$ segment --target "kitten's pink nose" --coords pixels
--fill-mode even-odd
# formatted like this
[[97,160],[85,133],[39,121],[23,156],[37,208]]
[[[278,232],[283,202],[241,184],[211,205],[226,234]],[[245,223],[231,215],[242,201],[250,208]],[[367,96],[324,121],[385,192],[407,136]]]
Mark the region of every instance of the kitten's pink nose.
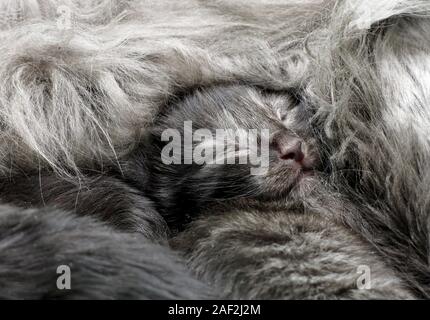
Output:
[[296,138],[291,138],[286,141],[282,141],[282,139],[274,139],[272,143],[273,147],[277,150],[280,158],[284,160],[290,160],[294,161],[298,163],[302,163],[305,158],[305,155],[302,148],[303,144],[303,140]]

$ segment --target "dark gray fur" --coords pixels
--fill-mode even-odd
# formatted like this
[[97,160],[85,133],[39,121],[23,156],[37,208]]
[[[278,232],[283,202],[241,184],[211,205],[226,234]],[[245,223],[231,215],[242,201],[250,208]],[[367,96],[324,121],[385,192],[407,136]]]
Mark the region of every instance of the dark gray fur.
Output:
[[0,184],[0,192],[2,201],[24,208],[42,208],[47,206],[99,219],[117,230],[132,233],[138,233],[152,241],[165,242],[168,234],[168,228],[166,223],[159,213],[155,210],[153,203],[139,191],[113,176],[99,175],[82,176],[79,184],[62,179],[52,173],[41,176],[37,175],[15,177],[7,180]]
[[[375,250],[351,231],[339,223],[334,222],[333,215],[329,218],[321,213],[310,210],[305,211],[295,208],[286,209],[284,205],[267,206],[257,209],[252,207],[246,202],[242,204],[236,202],[226,207],[213,208],[207,217],[200,219],[191,225],[189,229],[173,240],[173,245],[184,252],[189,259],[189,264],[200,278],[221,289],[224,297],[235,299],[316,299],[324,300],[353,299],[412,299],[416,298],[396,273],[387,266]],[[363,267],[370,269],[371,289],[359,288]]]
[[[0,247],[2,251],[0,259],[0,299],[201,299],[211,297],[207,288],[187,274],[180,259],[165,246],[152,243],[141,235],[119,232],[89,217],[81,217],[59,210],[48,209],[38,210],[26,210],[2,206],[0,220]],[[71,272],[71,290],[59,290],[56,285],[58,277],[57,268],[62,265],[70,266]]]

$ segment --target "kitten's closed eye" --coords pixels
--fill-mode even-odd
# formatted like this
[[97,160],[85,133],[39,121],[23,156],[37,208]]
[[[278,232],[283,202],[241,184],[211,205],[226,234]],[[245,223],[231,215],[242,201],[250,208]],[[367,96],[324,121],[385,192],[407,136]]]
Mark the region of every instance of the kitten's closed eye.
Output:
[[295,132],[307,132],[311,131],[310,124],[314,113],[311,107],[308,106],[303,100],[300,93],[294,92],[280,94],[278,93],[269,94],[265,96],[265,104],[270,107],[272,111],[274,119],[282,124],[282,126],[288,130]]
[[278,92],[280,91],[271,91],[265,90],[262,92],[260,92],[260,98],[266,106],[270,108],[273,113],[276,117],[275,120],[283,122],[287,120],[291,116],[290,113],[299,108],[302,103],[301,95],[295,90]]

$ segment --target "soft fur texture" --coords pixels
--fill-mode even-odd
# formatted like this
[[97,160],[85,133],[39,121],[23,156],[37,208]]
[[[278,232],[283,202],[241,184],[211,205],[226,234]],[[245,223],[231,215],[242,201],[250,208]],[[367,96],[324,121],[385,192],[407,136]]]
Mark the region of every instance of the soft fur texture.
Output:
[[138,233],[151,240],[162,242],[166,240],[168,232],[167,224],[161,216],[155,209],[154,204],[137,190],[129,186],[120,180],[113,177],[98,176],[94,177],[87,177],[78,185],[66,181],[53,175],[20,177],[7,182],[0,186],[2,201],[24,208],[42,208],[47,206],[69,211],[73,211],[79,215],[95,217],[100,220],[105,222],[118,230],[131,233]]
[[[285,210],[283,206],[273,209],[267,204],[263,210],[256,210],[246,204],[239,208],[236,202],[229,209],[221,208],[212,208],[209,215],[192,224],[188,230],[173,240],[173,245],[186,253],[190,260],[190,265],[201,278],[217,287],[222,289],[222,296],[235,299],[413,299],[414,295],[408,289],[400,278],[381,260],[373,249],[347,229],[320,215],[311,211],[304,212],[296,209]],[[371,270],[371,290],[360,289],[358,285],[360,270],[364,265]]]
[[[336,295],[336,286],[328,285],[338,271],[322,268],[329,281],[303,292],[287,268],[283,279],[285,286],[294,288],[291,295],[280,294],[271,279],[263,277],[260,284],[248,292],[227,276],[216,283],[221,283],[221,292],[230,297],[276,298],[430,298],[429,237],[430,91],[430,3],[427,0],[313,0],[300,2],[291,0],[0,0],[0,171],[3,203],[12,203],[32,210],[2,207],[0,211],[0,296],[6,298],[63,297],[51,290],[55,283],[50,272],[29,277],[31,270],[53,270],[62,259],[45,260],[52,252],[64,252],[67,261],[89,259],[76,275],[80,290],[69,293],[70,298],[183,298],[206,297],[206,288],[189,277],[165,244],[163,260],[154,266],[148,257],[154,250],[150,241],[167,241],[167,230],[138,185],[127,177],[128,167],[122,168],[140,147],[160,111],[183,97],[195,93],[197,88],[239,85],[280,94],[293,93],[307,111],[314,138],[317,138],[323,167],[316,186],[325,190],[301,198],[301,214],[309,213],[309,226],[328,236],[330,251],[317,249],[315,261],[305,254],[302,263],[315,267],[320,256],[344,253],[338,244],[343,240],[356,249],[356,254],[374,266],[377,287],[374,295],[352,290]],[[175,245],[187,252],[191,267],[203,281],[218,279],[219,261],[199,254],[217,235],[206,234],[231,222],[258,242],[253,220],[256,209],[244,210],[236,207],[238,217],[233,214],[224,218],[203,217],[194,223],[195,233],[203,235],[201,243],[194,243],[193,223],[183,236],[186,249],[178,239]],[[119,223],[121,232],[95,219],[119,226],[114,211],[108,217],[92,205],[91,195],[79,202],[79,189],[90,186],[102,176],[116,186],[110,190],[102,180],[103,191],[97,195],[116,193],[139,208],[126,206],[120,211],[132,214],[131,220],[142,228]],[[56,10],[63,4],[69,7],[73,16],[71,29],[64,30]],[[302,217],[285,217],[287,226],[276,234],[302,239],[303,235],[290,230]],[[115,263],[113,275],[119,285],[107,288],[109,275],[103,274],[105,262],[109,268],[114,260],[106,259],[112,253],[122,264]],[[280,216],[278,210],[258,208],[268,223]],[[351,270],[354,251],[346,251],[349,259],[340,263],[339,270]],[[37,209],[47,203],[71,212]],[[312,252],[314,234],[306,235],[309,244],[303,252]],[[330,211],[329,222],[314,215],[322,211]],[[31,177],[25,189],[10,186]],[[129,232],[137,232],[148,246],[138,243]],[[83,238],[68,252],[69,239]],[[87,250],[92,245],[100,249],[100,258]],[[220,250],[234,250],[218,242],[214,246]],[[227,259],[220,268],[234,264],[234,257]],[[53,193],[40,201],[45,187]],[[87,203],[75,208],[71,199],[75,197],[78,203]],[[166,278],[158,268],[169,268]],[[44,177],[51,179],[48,187],[43,185]],[[131,288],[132,296],[124,294],[124,288]],[[287,253],[282,265],[292,261]],[[238,246],[244,239],[230,239]],[[301,266],[300,255],[292,263]],[[154,286],[153,275],[162,283]],[[24,190],[31,190],[30,201]],[[155,220],[156,228],[147,231]],[[74,212],[93,217],[75,216]],[[95,275],[88,267],[95,265]]]
[[[22,210],[3,206],[0,221],[0,242],[1,246],[0,271],[0,299],[199,299],[211,297],[207,288],[189,276],[180,259],[163,246],[149,243],[141,236],[115,232],[107,226],[88,217],[79,217],[56,210]],[[56,285],[58,277],[57,268],[63,265],[69,266],[71,270],[71,290],[59,290]]]

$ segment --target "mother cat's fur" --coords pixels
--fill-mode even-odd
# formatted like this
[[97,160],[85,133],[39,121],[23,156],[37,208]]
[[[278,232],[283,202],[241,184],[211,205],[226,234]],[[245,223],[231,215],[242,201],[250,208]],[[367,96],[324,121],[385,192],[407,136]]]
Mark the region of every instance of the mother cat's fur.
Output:
[[[354,210],[338,210],[344,228],[367,243],[369,253],[394,273],[392,280],[410,288],[415,297],[426,298],[430,296],[428,227],[430,168],[430,111],[429,107],[430,78],[430,4],[425,0],[345,1],[308,1],[302,4],[291,1],[188,1],[92,1],[84,8],[75,6],[73,1],[23,1],[3,0],[0,4],[0,67],[1,173],[4,186],[24,175],[58,175],[73,182],[93,171],[109,174],[109,168],[118,166],[141,139],[160,107],[197,87],[236,83],[274,91],[293,90],[313,112],[312,124],[321,142],[329,183]],[[14,242],[10,239],[34,239],[35,243],[48,244],[48,252],[63,249],[49,246],[45,232],[39,233],[40,224],[63,236],[64,245],[68,244],[65,222],[78,232],[85,218],[59,213],[58,226],[50,226],[52,212],[3,207],[1,223],[0,246],[3,250],[16,243],[23,253],[13,261],[3,254],[0,260],[2,278],[13,279],[5,266],[14,261],[14,269],[27,273],[29,265],[24,258],[35,254],[43,265],[42,251],[28,252],[27,241]],[[157,294],[149,294],[144,287],[125,291],[134,293],[133,297],[205,297],[203,286],[177,269],[172,261],[171,279],[165,279],[166,286],[159,286]],[[56,20],[58,5],[65,3],[75,12],[73,30],[60,30]],[[119,260],[137,245],[131,239],[109,254]],[[95,293],[81,296],[124,297],[121,291],[105,294],[102,279]],[[109,226],[99,225],[101,231],[93,235],[112,243],[104,246],[110,248],[120,240],[108,240]],[[1,297],[17,297],[13,288],[17,281],[1,285]],[[145,279],[144,260],[136,272]],[[34,284],[16,278],[19,283],[31,289]],[[160,241],[158,232],[144,241]],[[45,291],[33,297],[54,297]],[[114,237],[134,237],[122,231]],[[44,285],[51,291],[51,274]],[[32,225],[31,216],[43,216]],[[271,284],[267,282],[259,285],[263,289]],[[332,204],[316,202],[317,207]],[[166,259],[177,259],[166,252]],[[161,241],[166,240],[161,226]],[[120,281],[135,282],[135,278]]]

